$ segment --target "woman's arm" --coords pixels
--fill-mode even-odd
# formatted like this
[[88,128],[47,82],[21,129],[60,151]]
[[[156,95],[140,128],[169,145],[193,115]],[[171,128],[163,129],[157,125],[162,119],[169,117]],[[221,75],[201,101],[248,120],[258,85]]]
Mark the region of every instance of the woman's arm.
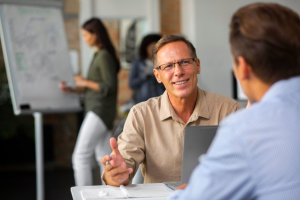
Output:
[[84,92],[84,88],[82,87],[75,87],[77,88],[68,87],[65,81],[61,81],[60,84],[60,88],[61,92],[66,93],[76,93],[80,94]]
[[94,81],[88,80],[84,78],[81,76],[78,75],[74,77],[75,82],[77,87],[82,88],[88,88],[92,90],[100,92],[100,90],[99,83]]

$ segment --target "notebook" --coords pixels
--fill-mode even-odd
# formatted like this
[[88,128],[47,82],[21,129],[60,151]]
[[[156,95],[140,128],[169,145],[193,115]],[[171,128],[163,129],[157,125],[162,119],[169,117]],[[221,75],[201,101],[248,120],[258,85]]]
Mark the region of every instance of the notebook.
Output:
[[216,134],[218,126],[187,126],[185,129],[184,142],[183,153],[182,166],[181,177],[181,181],[164,182],[165,185],[170,188],[174,190],[175,189],[179,186],[185,183],[188,183],[189,178],[194,168],[199,164],[198,160],[200,160],[198,158],[206,153]]
[[100,186],[94,189],[82,189],[81,191],[81,195],[83,200],[92,200],[113,199],[118,199],[137,198],[158,197],[167,197],[172,191],[166,188],[162,185],[154,184],[142,184],[140,185],[132,185],[124,186],[122,185],[119,187],[110,186],[106,185]]

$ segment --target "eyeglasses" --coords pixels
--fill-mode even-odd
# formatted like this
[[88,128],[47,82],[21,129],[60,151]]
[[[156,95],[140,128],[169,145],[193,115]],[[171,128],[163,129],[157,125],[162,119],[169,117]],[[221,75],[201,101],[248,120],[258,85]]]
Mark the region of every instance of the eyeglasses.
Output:
[[184,59],[180,61],[172,63],[169,63],[163,64],[155,68],[155,69],[159,69],[165,72],[166,72],[170,73],[174,71],[176,63],[178,63],[178,65],[184,69],[189,69],[194,66],[192,65],[193,63],[197,58],[186,58],[188,59]]

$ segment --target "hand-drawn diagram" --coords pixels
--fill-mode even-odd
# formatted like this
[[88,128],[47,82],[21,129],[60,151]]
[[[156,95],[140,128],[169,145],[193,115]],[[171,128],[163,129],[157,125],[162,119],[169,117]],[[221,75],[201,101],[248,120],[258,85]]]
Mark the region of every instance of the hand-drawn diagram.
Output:
[[34,4],[24,3],[0,3],[0,31],[2,44],[4,48],[5,65],[7,72],[14,110],[16,114],[18,114],[38,111],[45,112],[51,111],[60,112],[64,110],[80,109],[80,106],[77,95],[65,94],[60,91],[59,82],[64,81],[74,85],[73,74],[69,56],[69,52],[62,13],[61,4],[58,3],[42,2]]
[[72,71],[68,55],[68,49],[64,32],[64,26],[61,20],[61,16],[58,9],[44,9],[40,7],[21,7],[7,6],[6,10],[7,20],[7,26],[11,44],[15,66],[15,72],[18,82],[19,91],[26,91],[28,96],[34,96],[37,91],[43,86],[48,89],[57,90],[57,85],[61,80],[72,79]]
[[17,68],[19,71],[18,76],[22,82],[23,78],[25,82],[34,84],[40,77],[47,78],[57,81],[57,75],[55,70],[53,61],[57,55],[57,50],[59,43],[59,35],[54,24],[47,24],[47,19],[44,17],[30,17],[26,23],[23,30],[16,32],[15,29],[14,19],[10,19],[9,26],[10,26],[11,34],[12,41],[15,48],[19,50],[15,53]]
[[9,21],[9,26],[11,34],[12,39],[15,44],[18,48],[31,49],[37,48],[38,45],[37,41],[38,33],[34,31],[35,26],[41,25],[41,24],[45,22],[45,18],[43,17],[44,18],[38,17],[40,18],[33,17],[31,18],[29,18],[28,22],[26,22],[25,28],[20,33],[19,29],[18,32],[14,29],[16,29],[15,19],[13,18],[12,17]]

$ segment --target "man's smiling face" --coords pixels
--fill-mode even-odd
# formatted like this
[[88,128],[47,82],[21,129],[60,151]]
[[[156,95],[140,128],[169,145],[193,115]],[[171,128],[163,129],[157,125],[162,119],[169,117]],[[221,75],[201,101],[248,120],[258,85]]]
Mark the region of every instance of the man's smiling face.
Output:
[[[154,71],[156,78],[158,82],[163,83],[168,93],[170,99],[183,99],[189,97],[192,93],[197,91],[197,74],[200,74],[200,62],[198,58],[197,60],[193,62],[191,67],[187,69],[184,69],[177,64],[175,66],[174,70],[170,73],[164,71],[160,69],[155,69]],[[192,58],[190,50],[187,45],[181,41],[169,43],[160,48],[157,53],[157,66],[168,63],[172,63],[180,61],[188,58]]]

